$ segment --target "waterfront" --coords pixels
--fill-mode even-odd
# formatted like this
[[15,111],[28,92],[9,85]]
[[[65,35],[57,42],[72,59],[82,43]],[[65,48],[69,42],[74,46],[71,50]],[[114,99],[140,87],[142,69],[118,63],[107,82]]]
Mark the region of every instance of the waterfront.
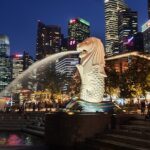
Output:
[[29,149],[36,150],[45,150],[47,149],[44,142],[44,141],[45,140],[40,137],[29,134],[23,132],[13,131],[9,132],[11,131],[0,131],[0,150],[5,150],[9,149],[14,150],[31,150]]

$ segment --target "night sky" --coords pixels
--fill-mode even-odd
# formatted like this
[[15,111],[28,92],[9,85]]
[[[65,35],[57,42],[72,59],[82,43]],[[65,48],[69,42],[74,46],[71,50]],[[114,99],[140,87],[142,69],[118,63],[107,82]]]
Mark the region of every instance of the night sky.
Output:
[[[21,52],[25,50],[29,52],[33,57],[35,54],[36,39],[37,25],[37,20],[40,20],[46,24],[50,24],[57,25],[61,26],[63,34],[67,35],[67,24],[69,19],[77,17],[80,17],[85,19],[91,23],[91,35],[104,39],[104,30],[105,32],[104,23],[104,7],[103,0],[0,0],[0,33],[8,35],[10,39],[11,53]],[[147,0],[125,0],[126,2],[133,10],[137,10],[139,14],[139,32],[141,29],[141,25],[147,21]]]

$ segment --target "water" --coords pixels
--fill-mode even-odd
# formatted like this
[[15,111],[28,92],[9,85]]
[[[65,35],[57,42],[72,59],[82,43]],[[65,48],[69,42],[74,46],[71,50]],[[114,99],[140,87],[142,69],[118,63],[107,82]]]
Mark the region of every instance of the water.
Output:
[[[6,95],[6,93],[11,93],[15,85],[18,85],[16,84],[21,83],[21,81],[30,75],[34,69],[36,69],[42,66],[43,68],[43,66],[45,67],[49,64],[50,64],[60,58],[71,54],[77,54],[80,52],[74,51],[65,51],[67,52],[63,52],[51,55],[45,58],[40,61],[39,61],[36,62],[32,65],[25,71],[21,74],[14,80],[0,93],[0,97],[2,97]],[[3,102],[1,101],[0,105],[1,109],[4,107],[5,101]]]
[[44,142],[41,138],[34,136],[21,132],[6,132],[2,131],[1,133],[0,131],[0,147],[3,146],[34,146],[32,145],[37,146],[44,145]]

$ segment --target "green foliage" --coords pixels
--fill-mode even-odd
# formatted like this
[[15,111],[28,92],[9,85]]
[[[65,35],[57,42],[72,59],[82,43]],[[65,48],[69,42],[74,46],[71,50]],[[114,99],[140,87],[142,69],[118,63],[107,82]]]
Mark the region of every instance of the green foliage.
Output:
[[150,67],[150,62],[147,60],[142,58],[138,58],[138,59],[133,60],[130,65],[129,68],[126,73],[128,82],[128,87],[131,93],[132,98],[133,97],[135,97],[139,98],[140,94],[141,95],[145,96],[147,91],[149,87],[147,80],[147,77],[149,73]]
[[106,93],[110,95],[111,97],[113,94],[117,94],[119,89],[118,90],[119,85],[118,87],[119,83],[119,76],[115,70],[116,69],[109,69],[111,70],[106,70],[107,78],[105,80],[105,89]]
[[39,89],[40,87],[41,89],[42,90],[47,89],[53,93],[60,93],[63,86],[66,80],[66,76],[67,75],[58,73],[52,68],[48,67],[48,68],[42,70],[42,73],[40,70],[40,74],[39,72],[37,79],[38,78]]
[[68,93],[69,91],[70,95],[75,95],[73,96],[77,95],[75,96],[79,95],[80,91],[81,84],[81,80],[80,75],[77,69],[74,71],[74,73],[72,77],[69,81],[69,86]]
[[120,97],[126,98],[130,98],[134,97],[138,98],[142,95],[143,96],[145,96],[147,91],[150,91],[150,61],[142,58],[133,58],[131,62],[128,65],[128,69],[120,74],[116,72],[113,66],[115,65],[113,64],[110,65],[108,70],[107,71],[106,85],[106,92],[111,95],[113,93],[114,89],[119,88],[120,93]]

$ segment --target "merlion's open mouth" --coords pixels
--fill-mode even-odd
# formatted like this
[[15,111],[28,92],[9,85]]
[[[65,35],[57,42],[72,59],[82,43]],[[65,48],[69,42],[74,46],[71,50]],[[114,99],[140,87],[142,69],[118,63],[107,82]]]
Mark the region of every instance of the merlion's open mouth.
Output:
[[87,50],[82,50],[84,49],[81,50],[80,48],[79,53],[80,58],[85,57],[87,54]]

